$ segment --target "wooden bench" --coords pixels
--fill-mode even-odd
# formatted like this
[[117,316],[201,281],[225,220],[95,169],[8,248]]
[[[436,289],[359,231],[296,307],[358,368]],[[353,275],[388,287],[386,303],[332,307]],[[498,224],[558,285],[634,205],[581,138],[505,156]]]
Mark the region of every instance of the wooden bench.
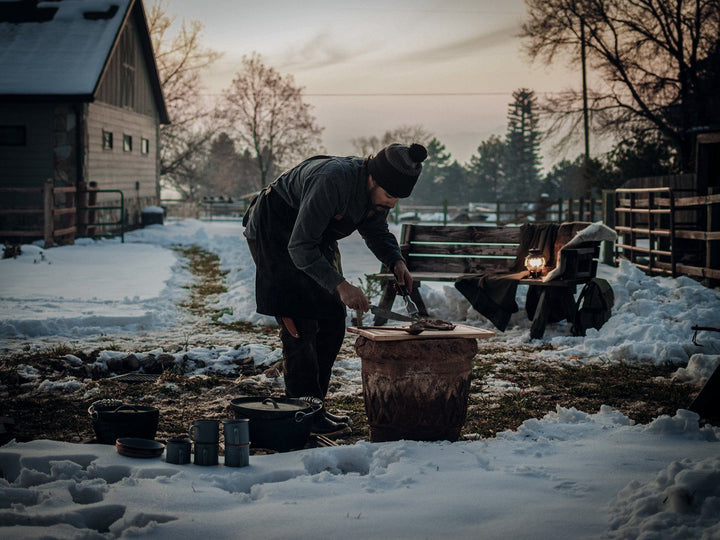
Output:
[[[421,315],[428,315],[427,309],[420,292],[421,282],[454,282],[461,278],[490,274],[509,274],[523,270],[518,265],[518,253],[521,246],[521,227],[505,226],[496,227],[452,225],[442,226],[414,224],[403,224],[400,241],[401,251],[414,280],[414,286],[410,296],[417,305]],[[531,337],[535,339],[542,337],[549,317],[551,304],[563,306],[564,318],[571,320],[575,311],[574,297],[577,285],[585,283],[596,275],[599,252],[599,242],[586,242],[562,252],[565,268],[562,275],[551,281],[521,277],[517,283],[527,285],[539,288],[539,296],[532,320]],[[390,310],[397,294],[394,284],[394,276],[386,267],[382,267],[379,273],[368,275],[367,279],[382,281],[382,294],[379,306]],[[554,257],[558,257],[561,248],[579,231],[590,224],[583,222],[573,222],[560,225],[554,248]],[[376,316],[374,324],[379,326],[385,324],[386,320]],[[552,260],[547,263],[553,268],[556,261]]]

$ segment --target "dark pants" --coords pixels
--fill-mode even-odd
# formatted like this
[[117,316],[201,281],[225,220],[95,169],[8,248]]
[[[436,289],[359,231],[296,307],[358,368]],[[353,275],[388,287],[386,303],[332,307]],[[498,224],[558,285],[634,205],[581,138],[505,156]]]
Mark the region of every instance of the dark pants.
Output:
[[284,324],[282,319],[278,317],[277,321],[280,326],[280,335],[283,346],[283,361],[286,395],[293,398],[311,396],[324,400],[328,390],[333,364],[342,345],[345,332],[345,318],[316,320],[295,318],[293,319],[299,337],[293,337]]

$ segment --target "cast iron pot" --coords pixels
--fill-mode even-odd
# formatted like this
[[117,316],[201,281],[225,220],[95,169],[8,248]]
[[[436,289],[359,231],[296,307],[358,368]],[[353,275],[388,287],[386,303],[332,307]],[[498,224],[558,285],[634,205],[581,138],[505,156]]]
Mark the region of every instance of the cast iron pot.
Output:
[[130,405],[118,400],[98,400],[89,406],[88,412],[91,418],[97,441],[102,444],[115,444],[117,439],[127,437],[153,440],[156,435],[159,419],[159,411],[156,407]]
[[322,404],[312,403],[297,399],[289,398],[273,398],[243,397],[231,400],[231,407],[234,411],[236,419],[245,418],[249,419],[249,430],[250,442],[252,446],[274,450],[280,452],[303,448],[307,442],[311,431],[313,415],[322,408]]

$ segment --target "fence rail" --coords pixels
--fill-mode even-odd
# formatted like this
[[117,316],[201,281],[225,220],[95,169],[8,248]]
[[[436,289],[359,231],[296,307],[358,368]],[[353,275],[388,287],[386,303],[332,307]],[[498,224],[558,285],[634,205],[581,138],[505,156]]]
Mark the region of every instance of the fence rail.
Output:
[[681,274],[712,280],[720,280],[720,193],[700,196],[693,194],[693,190],[665,188],[618,189],[615,193],[615,229],[619,236],[616,245],[616,260],[624,257],[649,274],[662,274],[676,276]]
[[[79,187],[71,186],[55,187],[53,179],[48,178],[40,188],[22,188],[14,187],[0,188],[0,193],[28,195],[42,203],[34,202],[35,206],[28,206],[21,208],[0,208],[0,216],[34,216],[42,218],[33,220],[29,226],[15,226],[0,230],[0,239],[43,239],[45,248],[51,247],[62,238],[82,236],[96,236],[97,227],[109,225],[120,225],[121,237],[123,243],[125,230],[124,217],[124,198],[121,190],[99,190],[95,182],[91,182],[88,187],[82,182]],[[120,193],[120,206],[97,206],[97,193]],[[97,211],[110,209],[120,209],[120,217],[117,222],[97,222]]]

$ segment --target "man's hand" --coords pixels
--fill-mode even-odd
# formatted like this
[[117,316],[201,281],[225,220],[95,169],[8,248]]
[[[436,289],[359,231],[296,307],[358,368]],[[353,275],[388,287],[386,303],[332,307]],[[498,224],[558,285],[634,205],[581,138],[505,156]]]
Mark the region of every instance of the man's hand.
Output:
[[341,301],[349,308],[363,312],[368,312],[370,304],[368,298],[359,287],[353,285],[346,281],[344,281],[337,286],[337,290],[340,296]]
[[401,259],[394,264],[393,272],[396,278],[399,285],[407,287],[408,293],[411,293],[413,289],[413,279],[404,261]]

